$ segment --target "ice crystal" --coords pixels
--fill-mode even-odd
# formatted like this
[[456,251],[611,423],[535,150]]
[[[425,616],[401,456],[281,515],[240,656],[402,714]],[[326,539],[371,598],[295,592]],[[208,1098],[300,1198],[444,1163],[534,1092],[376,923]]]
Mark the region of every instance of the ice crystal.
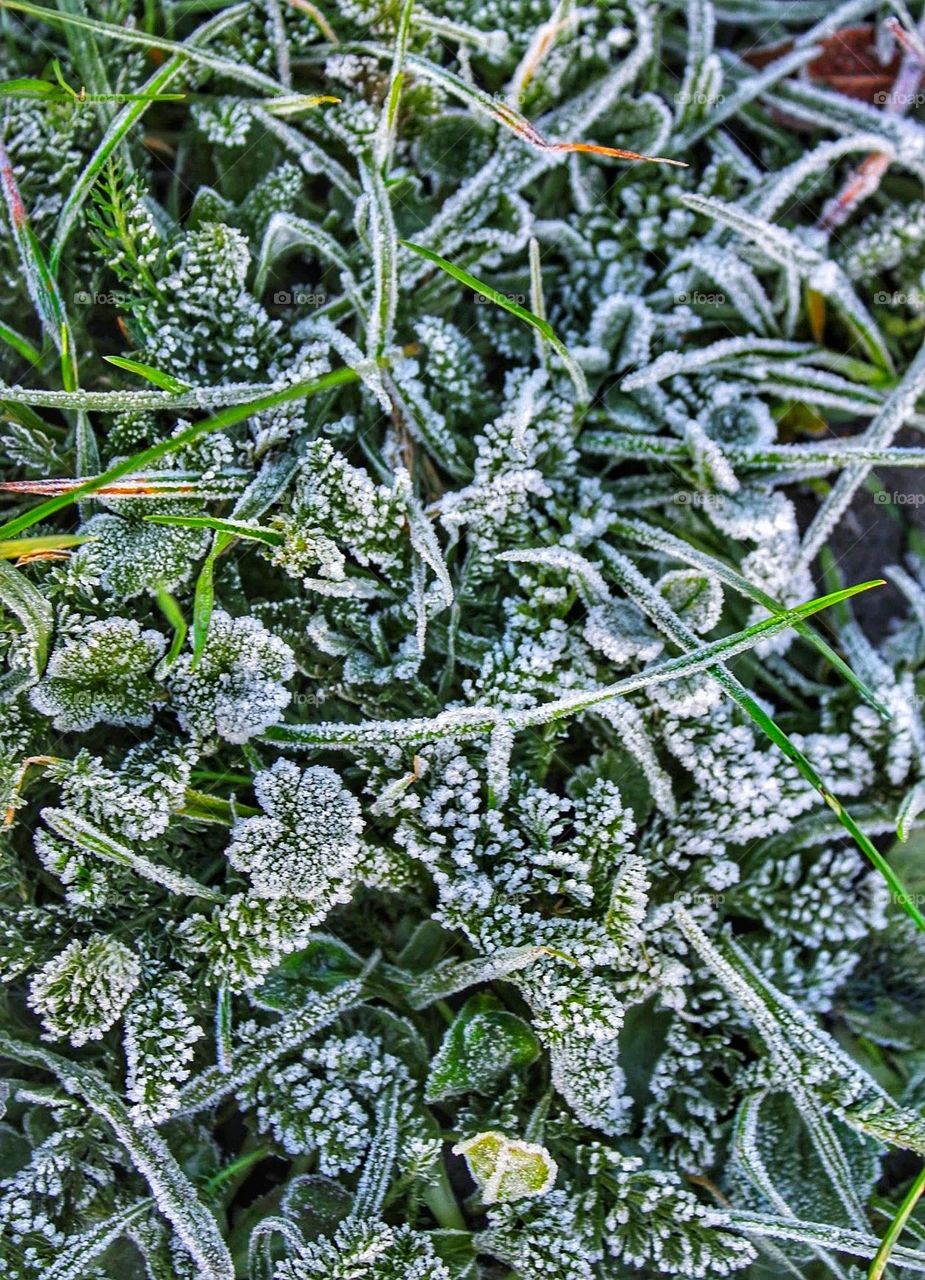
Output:
[[39,970],[31,983],[29,998],[30,1005],[41,1018],[48,1033],[55,1037],[68,1037],[76,1047],[98,1038],[118,1019],[139,982],[140,964],[138,957],[116,939],[99,934],[83,942],[75,940]]

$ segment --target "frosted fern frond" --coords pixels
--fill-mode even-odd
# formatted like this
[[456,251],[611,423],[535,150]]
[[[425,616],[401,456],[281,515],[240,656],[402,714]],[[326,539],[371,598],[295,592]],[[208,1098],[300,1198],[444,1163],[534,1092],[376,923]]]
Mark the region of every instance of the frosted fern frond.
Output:
[[290,1256],[277,1264],[272,1274],[272,1280],[349,1280],[364,1274],[376,1280],[451,1280],[451,1274],[436,1254],[426,1234],[414,1231],[409,1226],[391,1227],[383,1223],[348,1222],[331,1238],[299,1243]]

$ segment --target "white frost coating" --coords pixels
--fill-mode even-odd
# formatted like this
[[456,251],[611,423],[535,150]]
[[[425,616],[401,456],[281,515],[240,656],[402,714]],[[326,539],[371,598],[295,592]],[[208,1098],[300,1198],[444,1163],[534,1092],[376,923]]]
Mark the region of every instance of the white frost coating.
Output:
[[827,1137],[830,1147],[819,1153],[840,1185],[851,1187],[853,1180],[837,1139],[828,1131],[829,1124],[816,1099],[824,1085],[826,1109],[858,1131],[925,1154],[925,1123],[915,1112],[901,1107],[790,998],[762,977],[742,949],[728,939],[721,950],[710,941],[685,909],[677,905],[674,918],[691,945],[750,1018],[761,1036],[776,1068],[778,1083],[792,1094],[795,1104]]
[[47,1050],[23,1044],[0,1032],[0,1054],[13,1060],[53,1073],[67,1092],[81,1096],[91,1109],[107,1123],[142,1177],[147,1181],[158,1209],[167,1219],[199,1268],[203,1280],[235,1280],[235,1268],[214,1216],[199,1199],[195,1189],[161,1137],[152,1130],[140,1130],[133,1124],[122,1102],[98,1073],[83,1064],[61,1058]]
[[332,881],[339,882],[352,870],[358,858],[363,821],[357,800],[343,785],[339,776],[330,768],[315,765],[303,771],[288,760],[280,759],[269,770],[257,774],[253,786],[263,814],[238,821],[225,854],[233,867],[249,876],[256,894],[270,898],[294,898],[314,903],[330,895]]
[[789,273],[796,272],[807,285],[837,306],[858,329],[865,349],[883,367],[889,370],[892,366],[890,354],[873,318],[855,292],[846,274],[834,260],[826,258],[804,240],[783,228],[723,201],[691,193],[681,196],[682,202],[689,208],[716,219],[753,243],[773,262]]
[[[925,389],[925,345],[923,345],[909,366],[901,382],[888,396],[878,414],[862,436],[860,442],[863,447],[875,449],[887,447],[909,419]],[[869,463],[860,463],[844,469],[821,505],[802,540],[801,557],[803,564],[808,565],[826,543],[873,466]]]
[[699,371],[728,360],[737,362],[740,357],[752,355],[765,355],[785,358],[811,354],[814,349],[811,345],[783,340],[746,337],[735,337],[720,340],[698,350],[687,352],[666,352],[644,368],[626,376],[620,384],[624,391],[638,390],[680,375]]
[[356,207],[359,216],[361,208],[365,213],[365,224],[373,259],[373,294],[366,329],[367,357],[373,361],[379,359],[392,342],[398,295],[397,270],[398,239],[388,191],[380,171],[361,160],[358,164],[364,196],[364,202]]
[[85,941],[76,939],[42,966],[31,979],[28,1000],[29,1006],[40,1016],[48,1037],[67,1038],[76,1047],[101,1038],[118,1019],[139,982],[141,970],[140,959],[115,938],[102,934],[94,934]]
[[208,1068],[188,1082],[181,1090],[173,1115],[184,1116],[216,1106],[222,1100],[240,1089],[274,1064],[277,1059],[328,1025],[343,1012],[362,1003],[364,986],[361,981],[347,981],[330,992],[312,999],[303,1008],[274,1024],[262,1028],[244,1045],[236,1049],[229,1072],[215,1066]]
[[118,841],[71,810],[46,808],[42,810],[42,817],[53,832],[82,849],[104,860],[132,870],[136,875],[173,893],[218,901],[222,898],[220,894],[195,880],[163,864],[158,864]]

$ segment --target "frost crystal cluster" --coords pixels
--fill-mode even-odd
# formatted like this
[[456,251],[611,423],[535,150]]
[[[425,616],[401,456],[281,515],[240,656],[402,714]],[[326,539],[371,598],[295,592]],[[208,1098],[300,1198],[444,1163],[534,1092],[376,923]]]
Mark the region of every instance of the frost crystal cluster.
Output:
[[243,0],[239,3],[0,0],[0,975],[0,1274],[12,1280],[758,1280],[851,1280],[925,1270],[925,785],[925,541],[920,520],[925,414],[925,19],[921,5],[860,0]]

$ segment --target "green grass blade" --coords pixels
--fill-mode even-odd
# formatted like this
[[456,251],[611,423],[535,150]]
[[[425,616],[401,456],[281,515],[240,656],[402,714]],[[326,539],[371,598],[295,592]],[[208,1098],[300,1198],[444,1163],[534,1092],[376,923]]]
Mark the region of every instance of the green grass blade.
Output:
[[791,627],[795,619],[803,618],[881,583],[877,581],[859,585],[831,593],[722,639],[694,647],[679,656],[652,665],[613,684],[577,693],[520,711],[505,711],[489,706],[468,706],[443,712],[430,719],[385,720],[354,723],[333,722],[310,725],[274,725],[259,736],[268,741],[304,747],[370,748],[387,743],[424,743],[445,738],[468,738],[488,735],[500,722],[515,730],[542,725],[657,684],[701,672],[728,674],[716,663],[746,651],[762,640]]
[[103,359],[116,367],[141,377],[160,389],[176,394],[181,394],[190,389],[190,385],[163,372],[153,367],[126,357],[118,356],[104,356]]
[[[919,928],[925,931],[925,920],[892,868],[830,790],[812,764],[741,683],[722,666],[714,666],[709,669],[725,691],[796,767],[803,778],[817,791],[868,860],[878,870],[905,911]],[[603,543],[602,552],[616,579],[628,594],[676,644],[688,648],[696,646],[697,638],[654,591],[648,582],[625,558]],[[837,591],[824,597],[830,606],[842,603]],[[863,585],[863,589],[884,584],[883,579]]]
[[925,1190],[925,1167],[923,1167],[913,1181],[886,1233],[868,1271],[867,1280],[880,1280],[884,1273],[891,1254],[917,1203]]
[[246,420],[254,414],[359,380],[359,376],[353,369],[339,368],[317,378],[293,384],[281,390],[236,406],[230,406],[177,434],[118,462],[104,472],[45,502],[0,526],[0,539],[16,537],[23,530],[125,476],[144,469],[164,457],[188,446],[211,432],[228,428]]
[[580,404],[587,404],[591,398],[584,375],[548,321],[532,312],[464,270],[427,248],[407,240],[400,240],[400,244],[432,263],[477,294],[495,303],[538,332],[555,350],[564,364],[575,386],[577,397]]
[[[611,525],[612,530],[621,536],[671,555],[684,562],[713,574],[728,586],[774,613],[784,613],[785,606],[719,559],[696,548],[682,539],[658,527],[637,519],[616,518]],[[891,720],[891,713],[874,692],[852,669],[824,638],[804,621],[796,621],[793,627],[801,637],[808,641],[884,720]]]
[[17,352],[22,358],[34,365],[40,364],[42,357],[42,352],[28,340],[8,325],[0,322],[0,340]]
[[53,624],[53,611],[51,605],[26,576],[9,565],[4,561],[0,561],[0,604],[17,617],[22,624],[31,644],[34,674],[39,676],[45,667]]
[[[49,256],[49,267],[53,275],[57,273],[64,247],[91,190],[111,157],[141,118],[151,102],[178,95],[163,94],[163,90],[180,71],[187,60],[183,53],[178,53],[157,69],[110,124],[68,196],[59,216]],[[219,33],[242,17],[248,6],[239,4],[217,15],[197,29],[186,44],[193,47]]]
[[168,651],[157,667],[157,677],[162,679],[174,664],[179,656],[186,638],[188,628],[181,609],[175,598],[167,590],[159,589],[156,596],[157,603],[173,631],[173,637]]
[[45,332],[59,352],[63,385],[66,390],[74,390],[78,385],[77,367],[72,340],[60,292],[46,265],[42,249],[29,224],[27,214],[14,175],[12,163],[4,144],[0,139],[0,175],[12,236],[21,262],[28,291]]
[[280,546],[283,541],[282,535],[274,530],[262,526],[252,525],[239,521],[209,516],[180,516],[157,515],[145,517],[146,522],[159,525],[195,528],[205,528],[224,533],[237,538],[255,540],[270,546]]
[[[0,0],[0,7],[20,13],[53,26],[73,26],[118,42],[148,50],[155,49],[183,55],[218,74],[248,85],[270,96],[291,96],[283,85],[246,64],[233,61],[186,44],[153,35],[142,30],[113,24],[83,15],[59,13],[45,6],[34,4],[27,0]],[[250,4],[241,4],[234,9],[235,19],[250,11]]]
[[93,540],[91,536],[61,534],[38,537],[0,541],[0,560],[15,560],[42,555],[43,553],[63,550],[78,546]]

